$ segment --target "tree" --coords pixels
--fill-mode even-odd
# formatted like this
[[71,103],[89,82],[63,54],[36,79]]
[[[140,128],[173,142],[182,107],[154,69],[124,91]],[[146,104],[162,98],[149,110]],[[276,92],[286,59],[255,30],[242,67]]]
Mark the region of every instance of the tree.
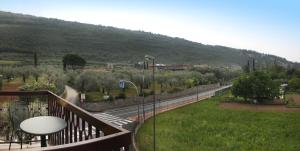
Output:
[[36,82],[38,82],[38,80],[42,72],[41,72],[39,68],[35,68],[31,70],[31,73],[33,77],[34,77]]
[[272,80],[269,74],[262,72],[256,71],[247,75],[243,75],[236,80],[235,80],[232,88],[232,92],[234,96],[239,97],[243,97],[246,101],[250,99],[251,100],[255,100],[259,102],[261,101],[268,100],[273,100],[274,98],[279,96],[279,84]]
[[250,73],[250,61],[248,60],[246,65],[245,65],[243,69],[245,73]]
[[139,88],[140,90],[139,91],[141,94],[143,87],[143,75],[139,73],[135,73],[137,74],[133,74],[132,77],[131,81],[135,83]]
[[86,62],[83,58],[77,55],[73,54],[68,54],[64,56],[63,59],[63,69],[66,70],[69,65],[73,70],[77,68],[83,68],[85,66]]
[[252,62],[253,67],[253,71],[256,71],[255,63],[255,59],[253,57],[253,64]]
[[0,68],[2,73],[3,73],[3,78],[7,79],[8,82],[10,82],[17,73],[16,70],[11,67],[2,67],[4,68]]
[[300,89],[300,78],[296,77],[293,78],[288,81],[288,89],[291,91],[299,91]]
[[106,95],[110,95],[111,90],[115,88],[117,88],[118,81],[114,75],[113,73],[103,73],[100,77],[99,75],[99,79],[96,81],[98,81],[98,85],[99,85],[104,89],[102,90],[108,94]]
[[75,87],[81,91],[81,92],[90,91],[95,91],[99,90],[99,88],[97,82],[96,82],[98,77],[96,72],[89,71],[81,73],[79,76],[78,75],[75,81]]
[[0,74],[0,90],[2,90],[3,83],[3,79],[2,76],[4,76]]
[[37,53],[35,51],[34,53],[34,66],[37,67],[38,63]]
[[252,92],[250,91],[252,91],[251,87],[251,83],[249,75],[242,75],[242,76],[238,78],[238,79],[234,81],[232,89],[232,94],[237,97],[241,97],[244,98],[245,101],[247,101],[247,99],[251,97]]
[[29,67],[21,67],[19,68],[15,68],[18,70],[16,70],[20,76],[21,76],[24,83],[25,83],[27,78],[30,76],[31,72],[31,68]]

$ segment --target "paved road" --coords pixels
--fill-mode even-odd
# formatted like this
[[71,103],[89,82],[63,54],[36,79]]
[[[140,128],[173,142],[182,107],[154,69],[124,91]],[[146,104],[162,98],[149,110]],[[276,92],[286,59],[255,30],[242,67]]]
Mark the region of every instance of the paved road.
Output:
[[[103,112],[93,113],[96,117],[100,119],[111,123],[117,126],[121,127],[132,122],[132,121],[128,120],[127,118],[138,115],[138,105],[134,105],[126,107],[120,108],[107,110]],[[194,99],[195,101],[197,97],[197,93],[193,95],[187,96],[169,100],[159,101],[156,102],[156,108],[165,108],[183,103],[186,101]],[[72,88],[66,85],[65,90],[65,99],[66,99],[75,104],[79,100],[78,96],[78,92]],[[222,90],[231,87],[231,85],[227,85],[229,86],[225,86],[211,90],[203,92],[198,93],[199,100],[202,100],[199,98],[205,98],[209,97],[214,96],[216,91]],[[144,109],[145,113],[152,112],[153,108],[153,103],[148,103],[144,105]],[[142,109],[143,109],[142,105],[140,105],[140,114],[142,117]]]
[[[115,109],[104,111],[104,113],[118,117],[120,117],[126,119],[126,118],[138,115],[138,105],[134,105],[132,106],[131,106]],[[182,97],[181,98],[171,99],[166,101],[156,102],[156,107],[162,108],[165,107],[172,105],[181,103],[188,100],[196,99],[197,97],[197,95],[195,93],[194,95]],[[199,98],[210,97],[214,95],[216,91],[217,91],[231,87],[231,85],[227,86],[225,86],[212,90],[204,92],[202,92],[198,94]],[[145,112],[151,112],[153,109],[153,103],[146,103],[144,107]],[[142,114],[142,105],[140,105],[140,114]],[[98,113],[94,114],[97,116]]]

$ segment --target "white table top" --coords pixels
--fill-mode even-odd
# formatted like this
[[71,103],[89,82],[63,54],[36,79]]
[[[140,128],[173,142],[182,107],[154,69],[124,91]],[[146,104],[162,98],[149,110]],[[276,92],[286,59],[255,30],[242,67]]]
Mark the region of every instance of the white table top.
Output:
[[25,120],[20,124],[20,128],[25,132],[29,134],[36,135],[47,135],[55,133],[60,131],[66,128],[67,124],[65,120],[58,117],[48,116],[41,116],[37,117],[31,118]]

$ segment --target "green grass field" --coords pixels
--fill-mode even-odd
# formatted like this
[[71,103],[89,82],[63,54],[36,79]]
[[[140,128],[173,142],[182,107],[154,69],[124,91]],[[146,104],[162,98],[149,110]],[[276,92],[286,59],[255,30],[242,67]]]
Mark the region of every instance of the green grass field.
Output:
[[[220,109],[216,106],[222,99],[224,97],[216,97],[205,101],[194,104],[178,109],[157,115],[157,125],[156,130],[157,138],[157,150],[162,151],[300,151],[300,113],[289,113],[263,112],[239,110]],[[152,123],[152,118],[142,125],[137,135],[137,141],[140,151],[149,151],[153,150]]]

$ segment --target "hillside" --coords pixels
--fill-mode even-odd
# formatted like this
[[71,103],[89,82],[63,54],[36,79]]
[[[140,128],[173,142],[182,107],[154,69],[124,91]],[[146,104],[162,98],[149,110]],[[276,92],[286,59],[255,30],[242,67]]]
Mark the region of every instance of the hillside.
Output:
[[255,57],[259,64],[273,63],[275,60],[284,65],[292,64],[285,59],[270,55],[263,54],[252,51],[243,50],[220,46],[205,45],[178,38],[173,38],[161,35],[138,31],[134,31],[96,25],[78,23],[59,20],[5,12],[0,12],[0,60],[8,60],[28,62],[32,61],[32,52],[37,51],[39,58],[42,63],[56,63],[60,62],[63,55],[69,53],[79,54],[90,63],[103,63],[107,62],[130,63],[134,63],[141,60],[145,54],[154,55],[160,63],[177,63],[223,65],[244,65],[250,57]]

